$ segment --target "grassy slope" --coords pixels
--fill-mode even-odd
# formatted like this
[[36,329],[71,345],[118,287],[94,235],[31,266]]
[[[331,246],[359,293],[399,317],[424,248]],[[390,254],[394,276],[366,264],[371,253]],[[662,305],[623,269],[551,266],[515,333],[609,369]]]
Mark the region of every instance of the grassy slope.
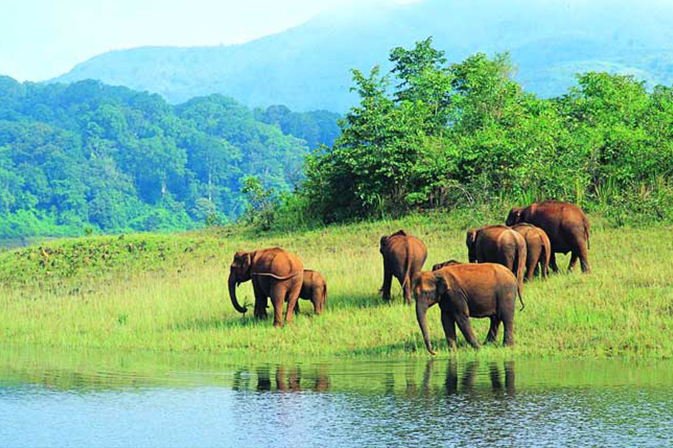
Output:
[[[177,235],[139,235],[52,241],[48,247],[0,253],[0,340],[7,344],[213,352],[264,357],[293,357],[299,355],[373,355],[426,356],[413,308],[402,305],[399,286],[394,284],[395,302],[384,305],[377,293],[382,277],[382,264],[377,244],[381,235],[403,228],[425,240],[430,254],[426,266],[451,258],[465,260],[464,227],[484,219],[478,212],[472,216],[436,215],[328,228],[311,232],[256,237],[227,230]],[[593,217],[590,259],[594,272],[590,275],[562,274],[545,281],[537,280],[525,286],[526,309],[515,316],[516,345],[513,349],[486,348],[479,357],[543,356],[590,357],[627,356],[661,358],[673,357],[673,289],[673,228],[604,229],[599,218]],[[304,312],[291,327],[273,329],[271,318],[263,322],[239,315],[230,304],[225,283],[232,254],[238,249],[249,249],[279,245],[302,256],[305,266],[323,272],[329,284],[328,311],[318,318],[309,313],[311,303],[300,301]],[[429,310],[431,332],[442,356],[447,354],[437,307]],[[252,289],[249,283],[239,286],[239,299],[252,302]],[[487,320],[472,320],[479,339],[486,337]],[[460,338],[459,357],[477,357]],[[560,264],[567,265],[568,257],[560,256]]]

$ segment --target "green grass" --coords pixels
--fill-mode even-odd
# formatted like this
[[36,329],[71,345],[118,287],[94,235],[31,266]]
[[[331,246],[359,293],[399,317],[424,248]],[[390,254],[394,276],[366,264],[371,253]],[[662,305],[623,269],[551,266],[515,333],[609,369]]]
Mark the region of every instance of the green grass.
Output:
[[[224,229],[173,235],[135,235],[56,240],[42,246],[0,253],[0,340],[3,345],[225,353],[232,355],[280,358],[302,356],[427,356],[412,307],[403,306],[398,283],[393,283],[394,303],[385,305],[377,293],[382,281],[382,263],[378,248],[379,236],[403,228],[424,240],[430,253],[425,267],[452,258],[465,261],[464,228],[489,219],[479,212],[472,215],[449,216],[442,214],[408,217],[404,219],[330,227],[313,231],[267,235]],[[459,335],[458,356],[467,358],[556,357],[604,357],[672,358],[673,350],[673,228],[604,228],[601,218],[593,215],[590,257],[593,274],[565,273],[526,284],[524,294],[527,309],[515,315],[515,348],[502,348],[499,344],[475,353]],[[313,316],[309,301],[300,301],[303,313],[284,329],[272,328],[272,318],[261,322],[239,314],[232,307],[226,289],[227,269],[235,251],[279,245],[301,256],[305,266],[324,273],[329,287],[329,306],[322,316]],[[441,356],[448,356],[437,306],[428,312],[433,341]],[[480,341],[485,338],[488,320],[472,319],[473,326]],[[239,286],[239,301],[253,302],[250,282]],[[565,270],[569,257],[560,256],[559,264]]]

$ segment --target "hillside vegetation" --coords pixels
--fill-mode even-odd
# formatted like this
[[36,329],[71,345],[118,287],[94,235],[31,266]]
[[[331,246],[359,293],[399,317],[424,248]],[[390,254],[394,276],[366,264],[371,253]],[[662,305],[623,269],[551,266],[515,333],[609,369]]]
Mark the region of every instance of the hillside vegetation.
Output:
[[304,154],[321,144],[331,144],[338,133],[336,114],[325,112],[297,113],[281,106],[252,111],[232,99],[217,95],[193,99],[174,107],[157,95],[132,91],[126,88],[106,86],[97,81],[84,81],[70,85],[19,83],[10,78],[0,76],[0,240],[38,235],[82,235],[87,228],[97,232],[181,230],[202,226],[206,222],[227,222],[245,211],[247,203],[242,193],[247,176],[263,176],[266,186],[278,192],[288,192],[300,179]]
[[158,93],[174,103],[183,102],[193,97],[219,93],[230,96],[251,107],[282,104],[299,111],[323,109],[344,113],[357,101],[357,93],[349,91],[351,68],[366,70],[380,62],[380,56],[397,45],[408,47],[417,41],[433,35],[439,48],[445,51],[450,62],[458,62],[477,52],[490,54],[509,51],[517,68],[516,78],[526,91],[545,97],[559,96],[575,83],[574,74],[595,71],[634,75],[651,87],[657,84],[670,85],[673,81],[673,6],[669,1],[655,0],[643,2],[603,0],[473,0],[467,1],[426,0],[400,4],[367,1],[350,2],[335,11],[326,12],[298,27],[240,45],[203,47],[143,47],[104,53],[81,63],[55,81],[70,82],[92,78],[111,84]]
[[[338,355],[348,357],[366,355],[427,356],[412,306],[403,306],[398,283],[393,284],[393,303],[385,304],[377,293],[382,281],[383,268],[378,246],[380,236],[403,228],[426,242],[429,255],[425,268],[452,258],[465,261],[464,228],[473,225],[502,222],[506,212],[474,208],[470,213],[417,215],[406,218],[331,227],[305,232],[256,234],[249,230],[218,229],[175,235],[134,235],[56,240],[40,246],[0,253],[0,339],[3,344],[170,351],[198,351],[262,357]],[[615,356],[670,358],[673,354],[673,344],[668,336],[673,330],[671,299],[673,291],[673,243],[670,226],[612,229],[599,215],[591,215],[592,227],[590,258],[593,274],[562,273],[544,281],[537,279],[524,287],[525,311],[515,313],[515,346],[510,349],[497,346],[485,348],[479,356],[490,358],[541,356],[602,358]],[[324,315],[314,316],[309,302],[300,299],[301,313],[289,327],[273,328],[271,318],[263,322],[237,313],[230,302],[225,281],[235,250],[281,246],[301,256],[305,266],[322,272],[328,281],[329,303]],[[448,354],[436,307],[428,313],[433,343],[444,357]],[[250,282],[239,285],[239,300],[250,304],[253,299]],[[472,320],[479,341],[484,340],[489,322]],[[459,336],[459,357],[478,356]],[[560,256],[559,266],[566,267],[569,257]]]

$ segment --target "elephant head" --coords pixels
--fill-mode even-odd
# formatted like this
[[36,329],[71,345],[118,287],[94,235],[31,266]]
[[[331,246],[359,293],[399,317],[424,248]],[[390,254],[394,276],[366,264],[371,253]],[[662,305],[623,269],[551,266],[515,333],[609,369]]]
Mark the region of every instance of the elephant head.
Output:
[[424,340],[427,349],[430,354],[435,355],[436,351],[433,350],[429,335],[427,324],[427,311],[429,308],[443,300],[451,300],[450,296],[455,294],[457,299],[467,301],[467,297],[464,292],[457,279],[452,273],[446,271],[426,272],[421,272],[414,282],[413,291],[416,303],[416,315]]
[[468,258],[470,263],[473,263],[477,261],[475,242],[477,237],[478,229],[474,228],[468,228],[466,235],[466,243],[468,250]]
[[416,312],[417,320],[423,336],[426,347],[430,354],[434,355],[437,353],[433,350],[427,325],[427,310],[434,305],[439,302],[442,295],[442,291],[446,292],[446,287],[439,286],[441,282],[445,282],[443,274],[434,272],[421,272],[414,281],[413,286],[413,293],[416,304]]
[[508,226],[512,226],[521,222],[521,216],[523,209],[523,207],[515,207],[510,210],[510,211],[508,216],[506,220],[506,225]]
[[251,279],[252,264],[253,252],[238,251],[234,256],[233,262],[230,267],[230,272],[228,282],[229,292],[232,303],[235,309],[240,313],[246,313],[248,308],[239,306],[236,295],[236,288],[239,284]]

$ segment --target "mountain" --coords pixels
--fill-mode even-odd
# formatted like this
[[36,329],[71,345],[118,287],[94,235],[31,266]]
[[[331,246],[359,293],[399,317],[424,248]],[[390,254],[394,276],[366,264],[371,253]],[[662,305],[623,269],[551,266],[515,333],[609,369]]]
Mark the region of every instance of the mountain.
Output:
[[230,96],[251,107],[283,104],[294,110],[324,109],[343,112],[355,103],[356,95],[348,90],[351,85],[351,67],[366,71],[376,64],[386,66],[389,49],[398,46],[411,47],[415,41],[433,36],[436,47],[446,51],[450,61],[456,62],[475,52],[491,53],[509,51],[518,69],[517,81],[527,90],[548,98],[561,93],[574,83],[574,73],[595,70],[633,74],[651,85],[659,83],[671,84],[673,76],[673,3],[662,0],[644,2],[596,0],[552,1],[528,0],[427,0],[409,4],[369,3],[344,10],[324,13],[295,28],[240,45],[204,47],[146,47],[108,52],[87,60],[53,81],[70,82],[91,78],[110,84],[158,93],[174,104],[196,96],[218,93]]
[[262,186],[288,192],[302,178],[303,155],[320,144],[331,144],[338,133],[335,114],[323,112],[296,113],[283,106],[252,110],[230,98],[217,94],[193,98],[183,104],[171,105],[158,95],[105,85],[95,79],[66,84],[20,83],[9,77],[0,76],[0,240],[37,235],[78,235],[89,229],[110,233],[130,230],[180,230],[199,226],[206,222],[224,221],[235,218],[245,210],[248,204],[243,189],[247,176],[257,176]]

